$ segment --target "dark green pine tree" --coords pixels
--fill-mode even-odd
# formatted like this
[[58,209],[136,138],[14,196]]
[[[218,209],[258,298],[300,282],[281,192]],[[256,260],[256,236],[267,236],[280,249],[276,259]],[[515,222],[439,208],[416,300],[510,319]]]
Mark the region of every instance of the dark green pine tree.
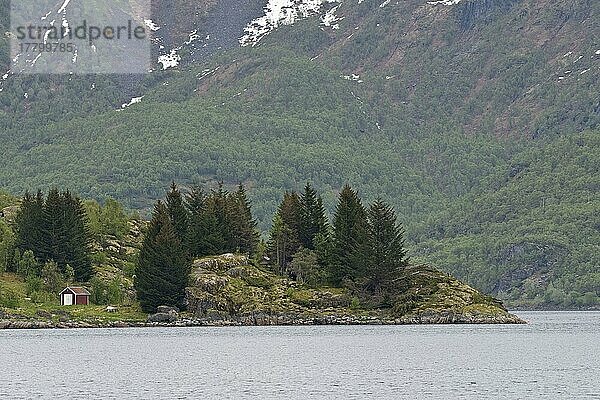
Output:
[[301,207],[300,198],[296,192],[286,192],[274,218],[268,243],[268,253],[271,259],[276,263],[281,274],[287,274],[287,265],[292,261],[292,255],[296,253],[301,247],[299,236],[302,212]]
[[233,239],[230,209],[230,196],[223,186],[223,182],[220,182],[217,190],[212,190],[207,202],[208,213],[212,214],[210,222],[211,226],[210,229],[215,230],[214,235],[217,238],[222,238],[223,243],[217,250],[215,254],[235,251],[235,244]]
[[303,247],[311,250],[315,250],[315,239],[319,234],[324,235],[328,235],[328,225],[324,207],[321,198],[308,182],[305,187],[304,192],[301,197],[301,219],[299,237]]
[[185,198],[185,205],[188,211],[189,217],[189,226],[187,240],[187,246],[192,257],[196,257],[206,255],[203,242],[206,235],[203,225],[202,216],[206,209],[206,195],[199,186],[193,186],[187,194]]
[[88,228],[87,221],[87,216],[83,204],[79,198],[67,191],[62,194],[62,206],[61,204],[63,222],[64,236],[63,250],[64,254],[64,264],[59,264],[61,271],[65,272],[67,264],[73,268],[75,280],[82,282],[87,281],[92,277],[93,273],[92,263],[90,257],[91,235]]
[[278,212],[284,224],[290,229],[293,241],[291,243],[294,245],[292,250],[297,251],[301,245],[299,235],[301,230],[302,220],[302,208],[300,196],[295,192],[286,192],[281,203],[278,208]]
[[191,257],[198,257],[219,254],[225,245],[221,230],[218,226],[218,222],[209,205],[208,197],[200,187],[192,187],[190,192],[186,197],[186,206],[189,212],[189,229],[187,242]]
[[354,280],[364,274],[364,265],[361,261],[361,255],[365,251],[364,247],[366,242],[367,228],[367,213],[358,195],[349,185],[345,185],[339,195],[338,202],[333,219],[333,245],[332,254],[329,266],[329,273],[333,284],[337,285],[341,284],[344,279],[349,279]]
[[159,305],[182,307],[184,302],[185,288],[187,284],[190,265],[186,252],[171,222],[168,209],[161,200],[155,206],[152,218],[140,252],[134,282],[138,299],[142,308],[146,312],[154,312]]
[[172,183],[166,197],[166,205],[175,231],[180,241],[186,246],[187,243],[189,224],[189,217],[188,212],[185,206],[183,198],[175,182]]
[[74,196],[68,191],[61,193],[55,188],[50,190],[47,197],[42,210],[43,220],[41,224],[43,228],[43,237],[35,255],[44,262],[52,260],[58,265],[62,273],[68,264],[72,267],[77,281],[86,281],[90,279],[93,273],[92,265],[89,255],[90,251],[91,237],[87,225],[87,219],[84,207],[80,199]]
[[44,237],[37,254],[40,259],[44,261],[54,260],[60,266],[66,265],[66,251],[63,247],[66,237],[64,212],[65,212],[63,199],[57,188],[52,188],[48,193],[43,209],[43,229]]
[[403,270],[408,264],[408,259],[404,248],[403,231],[402,227],[396,223],[396,216],[394,210],[380,199],[377,199],[370,207],[368,211],[368,222],[367,235],[368,251],[364,254],[365,258],[366,272],[365,276],[366,280],[366,289],[373,293],[379,293],[393,288],[395,282]]
[[232,236],[234,246],[237,252],[255,254],[260,238],[257,221],[252,217],[251,204],[247,197],[244,186],[240,183],[236,192],[231,195],[229,201],[230,205],[229,210],[233,235]]
[[44,196],[40,190],[34,197],[28,192],[25,193],[21,203],[20,209],[15,219],[16,247],[23,253],[29,250],[33,252],[36,256],[40,257],[39,250],[42,245],[44,236],[43,227],[43,220]]

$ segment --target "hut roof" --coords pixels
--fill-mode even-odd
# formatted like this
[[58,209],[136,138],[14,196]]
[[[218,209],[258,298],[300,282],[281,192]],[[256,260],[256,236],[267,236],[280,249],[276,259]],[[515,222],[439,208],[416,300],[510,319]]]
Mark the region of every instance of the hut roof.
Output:
[[89,296],[90,294],[88,290],[83,287],[74,287],[68,286],[70,287],[65,288],[60,294],[64,293],[65,291],[69,290],[75,294],[78,295],[85,295]]

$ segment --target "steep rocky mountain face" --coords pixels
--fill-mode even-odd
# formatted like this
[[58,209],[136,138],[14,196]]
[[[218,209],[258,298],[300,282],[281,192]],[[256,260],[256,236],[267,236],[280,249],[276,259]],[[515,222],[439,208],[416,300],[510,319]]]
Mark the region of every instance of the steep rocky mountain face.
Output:
[[[28,188],[62,185],[99,199],[114,195],[132,208],[147,208],[172,178],[184,183],[248,183],[261,226],[266,231],[282,189],[298,189],[307,179],[316,183],[331,211],[339,187],[350,181],[368,200],[380,196],[394,204],[405,223],[413,257],[442,266],[477,287],[511,301],[513,305],[587,307],[598,304],[600,287],[599,144],[600,102],[600,3],[592,0],[460,0],[425,1],[227,0],[166,0],[152,2],[153,44],[153,72],[143,76],[20,76],[7,73],[0,83],[0,119],[1,127],[0,186],[17,194]],[[0,45],[3,69],[10,70],[6,36]],[[0,24],[8,30],[7,1],[1,1]]]

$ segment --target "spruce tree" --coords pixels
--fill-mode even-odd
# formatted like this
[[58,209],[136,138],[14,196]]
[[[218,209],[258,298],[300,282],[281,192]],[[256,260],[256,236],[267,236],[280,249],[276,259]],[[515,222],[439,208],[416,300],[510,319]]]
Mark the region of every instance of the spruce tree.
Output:
[[189,214],[189,227],[186,241],[191,257],[196,257],[206,255],[205,251],[204,239],[206,235],[202,218],[206,208],[206,196],[202,189],[197,186],[193,186],[185,198],[185,205]]
[[396,223],[396,216],[394,210],[380,199],[377,199],[370,207],[368,211],[368,222],[367,235],[368,251],[364,254],[365,258],[366,271],[366,289],[371,292],[375,293],[391,289],[394,285],[395,280],[399,277],[403,269],[408,265],[408,261],[404,247],[403,230],[401,226]]
[[302,222],[302,208],[300,196],[295,192],[286,192],[280,205],[277,212],[280,216],[284,224],[289,228],[291,236],[291,247],[293,252],[297,251],[301,245],[300,240],[300,234]]
[[52,188],[48,193],[43,209],[43,240],[36,255],[43,261],[48,261],[53,260],[59,265],[66,265],[65,261],[66,257],[65,250],[63,246],[65,242],[65,233],[64,205],[62,197],[57,188]]
[[90,254],[91,236],[87,224],[87,218],[82,201],[77,197],[73,196],[67,191],[62,194],[62,206],[63,226],[64,232],[62,245],[64,254],[63,264],[59,264],[60,270],[65,273],[68,265],[73,269],[75,279],[78,281],[87,281],[92,277],[93,273],[92,264],[89,255]]
[[140,252],[134,284],[137,292],[138,299],[142,308],[146,312],[154,312],[159,305],[182,307],[184,302],[185,290],[190,270],[190,264],[184,247],[179,239],[171,221],[168,209],[161,200],[155,206],[152,218]]
[[230,215],[231,225],[233,233],[233,245],[238,252],[253,254],[255,253],[260,239],[260,235],[257,226],[257,221],[252,217],[251,204],[247,197],[245,189],[243,185],[239,184],[237,191],[230,196],[230,205],[229,209]]
[[315,249],[315,238],[320,234],[326,235],[328,233],[327,220],[321,197],[317,194],[316,190],[308,182],[305,187],[304,192],[301,197],[301,219],[299,236],[301,244],[305,248],[313,250]]
[[228,191],[224,190],[223,182],[220,182],[217,190],[212,190],[207,202],[209,215],[207,219],[209,224],[209,229],[216,240],[222,241],[221,243],[215,242],[216,252],[212,254],[231,252],[235,251],[235,244],[233,239],[229,195]]
[[345,185],[340,193],[333,220],[333,247],[331,261],[329,265],[331,279],[333,284],[338,285],[345,279],[349,279],[353,280],[364,274],[364,265],[361,261],[361,255],[364,250],[364,246],[366,242],[367,226],[367,213],[358,195],[349,185]]
[[294,192],[286,192],[282,201],[274,217],[269,239],[268,244],[268,252],[271,259],[275,261],[281,274],[286,274],[288,265],[292,259],[292,255],[296,253],[301,247],[299,236],[302,212],[301,208],[300,197]]
[[187,243],[189,224],[189,219],[188,212],[184,204],[183,198],[175,182],[172,183],[166,197],[166,204],[172,224],[179,239],[184,245]]
[[16,232],[15,246],[23,253],[28,250],[38,254],[42,245],[44,236],[43,217],[44,197],[41,191],[38,191],[36,196],[32,196],[29,192],[26,192],[22,199],[20,209],[15,219],[15,234]]
[[72,266],[77,281],[87,281],[92,275],[92,266],[89,256],[90,248],[90,235],[88,231],[86,214],[80,199],[67,192],[61,193],[55,188],[50,190],[45,201],[42,193],[38,192],[35,198],[26,193],[24,197],[21,209],[16,219],[16,227],[18,248],[22,251],[32,251],[41,262],[54,261],[63,273],[68,263]]
[[218,225],[216,218],[210,206],[208,197],[200,187],[193,187],[186,198],[186,206],[189,212],[189,229],[187,241],[191,257],[196,257],[219,254],[225,245],[221,230]]

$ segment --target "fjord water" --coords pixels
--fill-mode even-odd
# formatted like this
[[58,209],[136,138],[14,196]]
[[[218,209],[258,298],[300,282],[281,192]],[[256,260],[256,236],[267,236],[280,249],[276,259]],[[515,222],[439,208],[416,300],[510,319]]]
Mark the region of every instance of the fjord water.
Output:
[[465,398],[540,399],[600,399],[600,312],[523,312],[517,314],[531,323],[524,325],[360,326],[252,327],[208,328],[160,328],[0,331],[0,399],[59,398],[140,399],[211,398],[320,398],[461,399]]

